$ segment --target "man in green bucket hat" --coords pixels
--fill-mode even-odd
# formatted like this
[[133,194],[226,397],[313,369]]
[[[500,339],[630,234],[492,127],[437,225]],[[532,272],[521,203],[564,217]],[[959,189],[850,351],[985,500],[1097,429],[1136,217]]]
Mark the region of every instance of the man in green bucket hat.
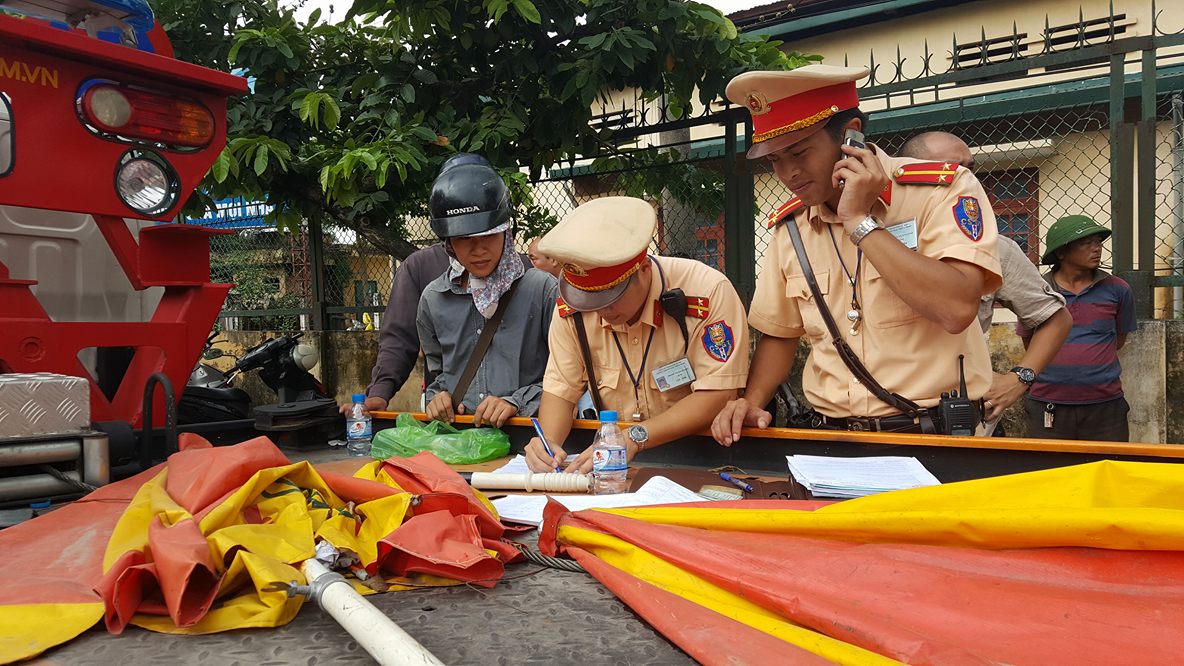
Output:
[[[1128,416],[1129,406],[1124,398],[1120,379],[1121,369],[1117,354],[1136,325],[1132,293],[1127,282],[1100,269],[1103,243],[1112,232],[1086,215],[1069,215],[1058,220],[1047,231],[1042,263],[1053,267],[1044,277],[1052,288],[1066,298],[1066,306],[1073,318],[1073,327],[1063,347],[1036,379],[1026,400],[1029,435],[1040,438],[1115,441],[1129,441]],[[1017,331],[1027,346],[1033,332],[1019,323]]]

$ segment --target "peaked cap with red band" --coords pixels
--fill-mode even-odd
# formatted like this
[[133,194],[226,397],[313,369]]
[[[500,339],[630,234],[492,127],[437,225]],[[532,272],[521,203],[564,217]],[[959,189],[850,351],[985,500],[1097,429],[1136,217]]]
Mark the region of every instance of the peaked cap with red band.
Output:
[[560,292],[565,305],[577,311],[594,311],[609,306],[621,297],[632,277],[647,259],[649,246],[657,225],[656,213],[651,205],[643,200],[631,197],[604,197],[587,202],[579,206],[566,216],[540,240],[538,250],[561,264]]
[[744,73],[730,80],[725,94],[732,103],[745,106],[752,115],[754,132],[752,140],[753,144],[746,155],[750,159],[756,159],[783,149],[812,135],[824,127],[826,120],[840,112],[857,107],[859,102],[855,82],[867,76],[868,69],[815,64],[788,71],[757,71]]

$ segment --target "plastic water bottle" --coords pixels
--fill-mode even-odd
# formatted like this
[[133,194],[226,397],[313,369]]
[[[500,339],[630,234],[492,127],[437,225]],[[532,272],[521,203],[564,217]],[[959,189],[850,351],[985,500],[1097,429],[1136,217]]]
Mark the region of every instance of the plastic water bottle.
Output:
[[350,456],[359,457],[365,457],[371,455],[372,423],[370,415],[364,412],[364,394],[357,393],[352,396],[353,405],[346,421],[347,451]]
[[614,494],[627,492],[627,451],[624,436],[618,424],[618,416],[616,411],[602,410],[599,417],[600,426],[593,442],[593,494]]

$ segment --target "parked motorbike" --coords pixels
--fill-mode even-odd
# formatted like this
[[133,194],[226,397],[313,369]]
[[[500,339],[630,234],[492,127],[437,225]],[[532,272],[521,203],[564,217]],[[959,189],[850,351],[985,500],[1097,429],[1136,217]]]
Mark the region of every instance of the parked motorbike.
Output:
[[248,419],[251,415],[251,399],[248,393],[242,389],[231,385],[233,371],[223,372],[207,362],[223,357],[227,354],[215,345],[226,341],[216,339],[218,335],[216,331],[208,337],[204,345],[201,359],[191,374],[178,405],[178,423],[183,425]]
[[280,445],[301,448],[323,447],[328,439],[340,436],[343,430],[343,421],[335,401],[327,396],[323,384],[308,371],[319,361],[312,346],[298,343],[302,333],[268,339],[249,349],[236,359],[231,369],[223,373],[206,362],[224,356],[225,352],[217,347],[216,334],[207,339],[201,362],[194,369],[178,407],[178,420],[182,425],[203,423],[239,421],[252,418],[251,401],[247,393],[232,383],[244,373],[256,370],[263,382],[276,393],[280,403],[256,406],[253,411],[254,428],[273,437]]

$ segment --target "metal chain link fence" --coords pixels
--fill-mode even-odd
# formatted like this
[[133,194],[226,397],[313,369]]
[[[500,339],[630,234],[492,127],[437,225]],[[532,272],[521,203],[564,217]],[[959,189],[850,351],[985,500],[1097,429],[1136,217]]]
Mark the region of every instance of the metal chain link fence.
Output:
[[[997,217],[1000,232],[1014,239],[1033,261],[1039,263],[1048,226],[1064,215],[1084,214],[1109,227],[1121,204],[1112,200],[1112,165],[1117,161],[1119,178],[1138,165],[1111,155],[1111,102],[1104,92],[1086,101],[1065,98],[1054,93],[1034,105],[1029,101],[1018,111],[1004,104],[973,121],[930,120],[923,105],[871,113],[868,139],[895,155],[910,137],[928,130],[948,131],[961,137],[971,147],[975,168]],[[771,237],[764,218],[791,196],[762,159],[743,167],[742,153],[734,164],[715,152],[698,150],[686,129],[663,149],[675,159],[654,165],[634,167],[622,159],[587,162],[554,168],[532,184],[534,204],[556,221],[585,201],[612,195],[636,196],[653,203],[660,221],[653,249],[662,255],[695,258],[734,277],[740,267],[752,275],[751,266],[727,266],[726,256],[750,257],[759,276]],[[349,229],[324,226],[318,254],[309,233],[281,233],[265,226],[233,224],[234,234],[212,239],[214,279],[237,283],[225,306],[222,323],[232,329],[309,329],[318,291],[327,329],[376,329],[389,298],[396,261]],[[1184,92],[1184,77],[1160,77],[1154,125],[1154,266],[1140,265],[1135,251],[1133,267],[1159,277],[1184,275]],[[1184,287],[1157,286],[1149,313],[1158,318],[1180,317],[1184,310]],[[752,168],[751,192],[725,202],[726,185],[743,168]],[[435,240],[425,222],[408,225],[408,240],[422,248]],[[1126,124],[1138,120],[1127,91]],[[1112,266],[1113,241],[1104,247],[1103,265]],[[728,242],[746,245],[747,253],[729,252]],[[1140,243],[1137,223],[1126,235]],[[740,228],[728,228],[727,220],[736,220]],[[908,91],[909,81],[892,84]],[[529,237],[519,238],[523,251]]]
[[721,160],[696,160],[648,168],[596,173],[589,167],[577,167],[552,171],[552,177],[535,183],[533,189],[535,204],[548,209],[558,220],[582,203],[605,196],[635,196],[650,202],[658,215],[658,228],[651,250],[661,255],[697,259],[721,271],[726,271],[725,259],[724,183]]
[[[1156,185],[1155,196],[1156,224],[1156,262],[1155,271],[1157,275],[1184,276],[1184,94],[1176,92],[1158,98],[1156,142]],[[1157,287],[1155,295],[1155,318],[1184,318],[1184,287]]]

